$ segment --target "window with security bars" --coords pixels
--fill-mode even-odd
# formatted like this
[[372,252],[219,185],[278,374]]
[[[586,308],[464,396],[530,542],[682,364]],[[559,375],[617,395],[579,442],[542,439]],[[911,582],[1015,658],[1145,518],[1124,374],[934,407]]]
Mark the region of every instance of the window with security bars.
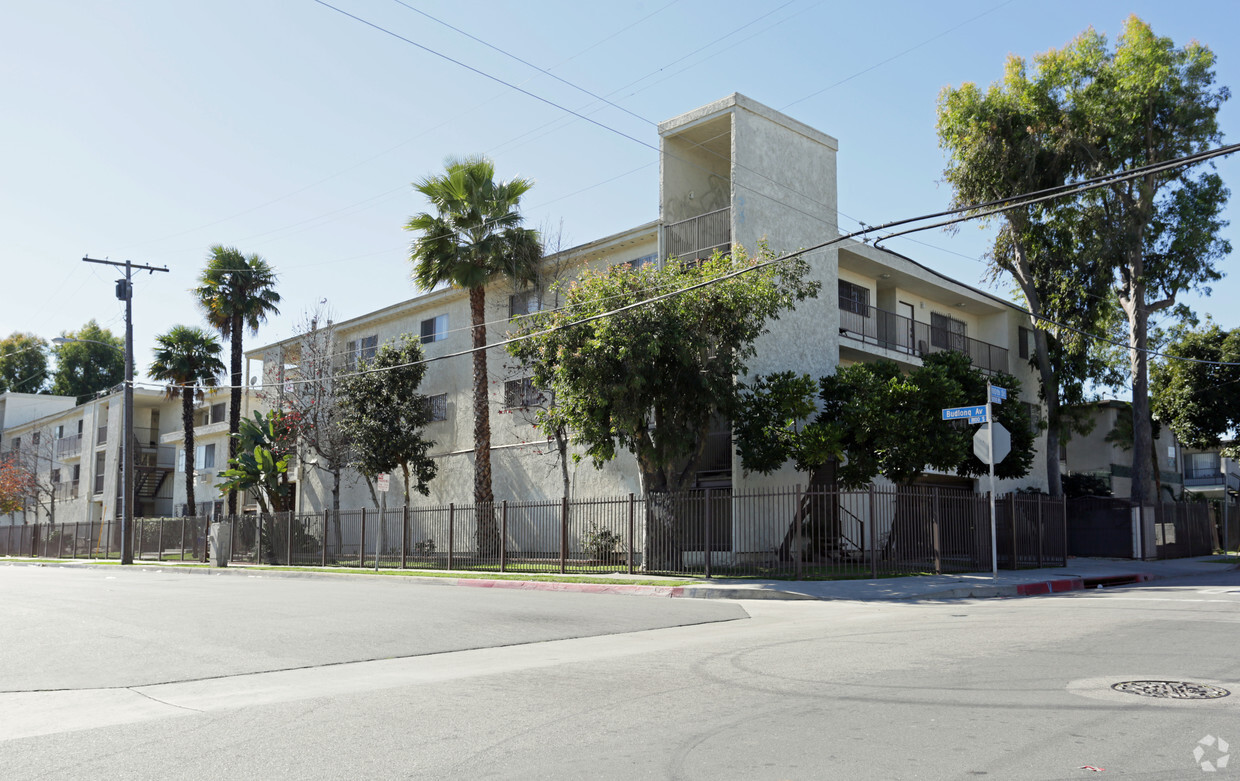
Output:
[[847,281],[839,280],[839,306],[841,311],[855,314],[865,317],[869,317],[869,296],[870,292],[868,288]]
[[443,314],[435,317],[422,320],[420,324],[420,340],[422,344],[426,344],[440,341],[446,338],[448,327],[448,314]]
[[362,363],[373,359],[377,351],[378,338],[377,334],[346,342],[346,362],[349,369],[354,370]]
[[447,393],[428,396],[426,401],[428,407],[430,422],[447,421]]
[[506,381],[504,389],[504,407],[510,409],[533,407],[543,405],[547,398],[533,383],[529,377]]
[[931,342],[932,346],[943,349],[965,352],[967,348],[967,324],[948,315],[931,313]]

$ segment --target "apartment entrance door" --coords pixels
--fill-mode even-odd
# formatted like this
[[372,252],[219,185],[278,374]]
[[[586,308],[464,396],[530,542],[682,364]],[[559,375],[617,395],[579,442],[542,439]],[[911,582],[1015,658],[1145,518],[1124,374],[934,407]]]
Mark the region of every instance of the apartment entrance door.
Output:
[[907,319],[903,330],[900,348],[908,352],[912,352],[916,344],[914,331],[915,311],[913,304],[901,301],[898,305],[898,314]]

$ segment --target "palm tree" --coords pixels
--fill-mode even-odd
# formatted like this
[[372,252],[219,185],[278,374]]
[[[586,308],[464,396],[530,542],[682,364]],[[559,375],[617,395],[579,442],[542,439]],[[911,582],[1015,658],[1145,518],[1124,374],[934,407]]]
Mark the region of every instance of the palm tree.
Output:
[[485,285],[501,277],[522,285],[534,282],[543,250],[537,231],[523,227],[518,201],[532,186],[532,180],[521,178],[496,182],[493,162],[481,156],[459,159],[449,158],[444,174],[427,176],[413,186],[428,199],[435,213],[421,213],[411,218],[404,228],[420,233],[410,249],[415,281],[426,290],[445,283],[469,292],[473,354],[473,395],[475,466],[475,503],[481,507],[494,501],[491,478],[488,380],[486,346]]
[[[240,413],[242,388],[243,329],[248,328],[253,335],[269,315],[279,315],[280,295],[274,290],[277,277],[273,268],[257,254],[244,255],[234,247],[215,245],[211,250],[197,286],[193,291],[210,325],[218,330],[231,345],[231,399],[229,407],[229,462],[236,457],[237,435],[240,425]],[[228,492],[228,514],[236,514],[236,492]]]
[[169,398],[181,397],[185,452],[186,515],[193,515],[196,507],[194,487],[195,453],[193,409],[195,400],[202,398],[205,388],[215,387],[225,368],[219,357],[223,347],[213,335],[197,327],[178,325],[173,327],[166,333],[156,337],[157,345],[148,374],[154,379],[168,382],[167,393]]

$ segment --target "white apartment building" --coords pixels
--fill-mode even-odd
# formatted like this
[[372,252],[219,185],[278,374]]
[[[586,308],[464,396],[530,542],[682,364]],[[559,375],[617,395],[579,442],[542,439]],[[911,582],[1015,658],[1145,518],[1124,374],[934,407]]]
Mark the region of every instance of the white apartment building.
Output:
[[[0,396],[0,458],[18,458],[37,482],[37,497],[28,503],[27,511],[0,516],[0,524],[46,521],[54,517],[56,523],[94,523],[120,517],[121,445],[124,439],[123,396],[118,387],[77,405],[72,397],[6,393]],[[185,453],[180,399],[170,399],[162,389],[134,388],[134,517],[166,517],[185,513]],[[223,504],[215,485],[219,473],[227,469],[227,390],[216,390],[197,405],[195,416],[195,493],[198,514],[220,512]]]
[[[753,249],[764,239],[776,253],[805,248],[837,237],[836,139],[737,93],[660,124],[660,214],[657,220],[548,256],[541,289],[524,293],[499,282],[487,289],[488,339],[501,339],[510,316],[557,304],[546,294],[547,283],[589,267],[660,262],[670,256],[689,258],[740,245]],[[910,368],[921,365],[921,355],[942,350],[964,350],[982,370],[1010,372],[1024,383],[1021,403],[1037,407],[1037,379],[1027,363],[1032,343],[1028,313],[1010,302],[947,277],[902,255],[848,240],[807,254],[812,276],[823,285],[819,297],[782,316],[758,342],[751,373],[790,370],[828,376],[840,365],[886,358]],[[527,374],[500,348],[488,353],[491,384],[493,482],[497,500],[555,498],[565,494],[557,453],[533,425],[536,409],[547,400],[527,383]],[[429,359],[470,348],[468,292],[445,288],[332,324],[336,350],[347,363],[370,356],[378,346],[404,333],[419,336]],[[430,363],[420,391],[430,396],[436,419],[427,429],[440,468],[428,498],[416,497],[416,503],[466,502],[473,498],[472,362],[464,356]],[[726,428],[713,434],[697,484],[745,490],[807,481],[790,466],[771,476],[745,475]],[[585,461],[568,464],[572,497],[615,496],[639,491],[636,464],[624,453],[600,471]],[[298,377],[301,344],[297,337],[249,351],[248,359],[262,362],[263,386],[271,388]],[[306,461],[296,473],[298,511],[314,513],[332,504],[329,477]],[[1045,489],[1044,457],[1039,453],[1025,479],[1000,482],[1000,492],[1027,486]],[[341,507],[371,506],[369,491],[354,476],[343,485]],[[928,475],[927,482],[974,487],[975,482],[951,475]]]

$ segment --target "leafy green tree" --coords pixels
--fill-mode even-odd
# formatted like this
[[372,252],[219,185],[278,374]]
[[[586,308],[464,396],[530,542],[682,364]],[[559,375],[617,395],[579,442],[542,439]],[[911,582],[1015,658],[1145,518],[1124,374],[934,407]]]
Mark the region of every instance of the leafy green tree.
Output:
[[293,453],[296,436],[296,421],[276,410],[270,410],[265,415],[255,411],[253,420],[246,419],[241,422],[238,434],[238,455],[229,461],[231,468],[220,474],[224,481],[218,486],[221,491],[239,492],[252,489],[263,513],[277,513],[292,509],[292,493],[288,478],[288,464]]
[[[208,322],[231,345],[229,424],[229,461],[236,457],[239,440],[241,400],[244,383],[242,371],[243,347],[243,331],[248,328],[253,335],[269,316],[279,315],[280,296],[275,288],[277,276],[273,268],[257,254],[244,255],[234,247],[216,245],[211,247],[209,256],[193,293]],[[228,498],[228,512],[235,515],[237,498],[231,492]]]
[[1174,329],[1165,352],[1185,360],[1164,359],[1155,363],[1151,371],[1153,415],[1167,425],[1185,446],[1200,449],[1219,448],[1227,434],[1240,427],[1240,364],[1240,329],[1226,330],[1211,322],[1199,329],[1185,327]]
[[[808,376],[790,372],[758,377],[745,389],[735,431],[737,449],[747,470],[770,474],[791,460],[799,471],[809,472],[811,489],[861,488],[880,475],[900,485],[912,484],[928,468],[969,476],[987,474],[989,468],[972,454],[973,428],[940,420],[942,408],[978,404],[986,398],[986,378],[963,353],[945,351],[924,356],[923,366],[906,374],[890,360],[844,366],[816,383]],[[1007,389],[1012,403],[993,406],[997,418],[1011,434],[1012,452],[994,468],[997,477],[1012,478],[1026,475],[1034,455],[1034,434],[1025,409],[1015,402],[1021,387],[1015,378],[1001,373],[991,378],[994,384]],[[794,538],[809,539],[811,549],[822,555],[839,549],[841,531],[839,505],[835,502],[813,501],[797,510],[781,548],[781,555],[788,556]],[[820,406],[814,405],[815,386]]]
[[194,515],[197,509],[194,485],[195,458],[194,423],[194,402],[203,398],[206,388],[215,387],[225,368],[219,357],[222,347],[214,336],[197,327],[178,325],[156,337],[157,346],[154,350],[154,359],[147,372],[152,379],[167,382],[167,397],[181,399],[181,415],[184,435],[185,467],[186,515]]
[[79,400],[118,385],[124,378],[124,343],[122,338],[114,335],[110,330],[101,327],[93,318],[76,332],[63,332],[60,336],[71,341],[53,346],[52,354],[57,363],[50,391],[54,394],[77,397]]
[[[669,260],[662,269],[651,263],[633,271],[625,265],[587,273],[564,289],[563,307],[530,316],[519,330],[529,338],[508,345],[509,352],[531,368],[535,386],[554,393],[555,404],[540,414],[540,426],[550,430],[562,425],[597,469],[626,449],[637,458],[643,495],[680,492],[692,486],[713,420],[734,417],[741,393],[735,380],[754,353],[753,342],[767,330],[767,323],[818,291],[818,283],[806,281],[809,266],[799,257],[762,267],[773,256],[765,247],[751,260],[740,247],[730,256],[717,256],[698,265]],[[679,289],[678,295],[642,303]],[[612,316],[605,313],[628,306],[635,307]]]
[[[1170,39],[1156,36],[1146,24],[1133,15],[1126,22],[1112,52],[1103,36],[1089,30],[1064,49],[1043,55],[1044,68],[1055,75],[1056,99],[1062,104],[1064,121],[1061,133],[1082,177],[1095,176],[1174,159],[1209,149],[1222,141],[1217,115],[1230,90],[1214,85],[1215,55],[1196,41],[1178,49]],[[1230,252],[1230,245],[1217,234],[1226,224],[1220,215],[1229,194],[1216,172],[1180,168],[1113,183],[1083,195],[1084,206],[1098,215],[1092,238],[1128,323],[1133,399],[1133,457],[1132,500],[1146,501],[1155,474],[1145,455],[1152,446],[1147,347],[1150,315],[1172,307],[1181,292],[1203,287],[1220,276],[1214,262]]]
[[48,364],[47,342],[38,336],[27,333],[15,332],[7,338],[0,340],[0,393],[8,391],[26,393],[38,393],[46,387]]
[[[1071,429],[1081,431],[1089,423],[1060,412],[1082,402],[1088,383],[1113,384],[1108,364],[1081,334],[1105,330],[1114,302],[1108,300],[1112,274],[1099,260],[1099,249],[1093,240],[1099,213],[1073,200],[1056,200],[1012,210],[986,219],[1000,226],[987,258],[989,275],[995,279],[1007,274],[1015,281],[1032,316],[1034,346],[1029,358],[1040,379],[1039,392],[1047,410],[1046,470],[1050,495],[1061,494],[1059,441]],[[1062,133],[1066,110],[1058,99],[1060,73],[1043,57],[1036,58],[1032,77],[1024,59],[1013,55],[1007,61],[1004,77],[983,91],[974,83],[945,88],[939,97],[938,130],[940,144],[949,155],[944,177],[953,187],[953,207],[982,203],[1065,184],[1081,167]]]
[[[860,488],[880,475],[898,484],[911,484],[928,468],[970,476],[988,475],[988,467],[972,454],[973,429],[941,420],[942,408],[978,404],[985,402],[987,378],[962,353],[947,351],[925,355],[922,367],[906,373],[890,360],[844,366],[818,382],[819,409],[811,421],[805,411],[814,409],[812,379],[790,373],[758,378],[743,396],[744,413],[736,430],[737,446],[746,469],[770,474],[791,459],[799,470],[813,473],[833,458],[842,461],[834,475],[843,488]],[[1016,402],[1021,386],[1015,377],[1001,373],[990,378],[994,385],[1008,389],[1011,402],[993,406],[997,418],[1012,435],[1012,452],[995,468],[997,478],[1015,478],[1027,475],[1034,455],[1034,434],[1026,410]]]
[[[445,283],[469,292],[473,362],[473,404],[475,465],[474,500],[479,507],[494,503],[492,483],[489,383],[485,346],[487,342],[485,286],[502,278],[521,285],[536,281],[542,249],[538,232],[524,227],[519,209],[520,198],[532,188],[532,180],[520,178],[496,182],[494,164],[483,156],[447,160],[445,173],[426,177],[413,186],[428,199],[434,211],[413,216],[404,228],[419,234],[410,249],[415,281],[426,290]],[[497,537],[487,553],[496,554]]]
[[423,432],[430,419],[431,411],[427,398],[417,391],[426,371],[419,339],[405,333],[394,342],[381,345],[372,360],[364,363],[359,372],[338,377],[336,381],[338,400],[342,414],[341,424],[353,443],[353,465],[367,481],[374,496],[373,480],[376,476],[399,468],[402,472],[406,507],[409,503],[411,487],[424,496],[429,494],[429,483],[436,474],[437,466],[427,453],[435,443],[425,438]]

